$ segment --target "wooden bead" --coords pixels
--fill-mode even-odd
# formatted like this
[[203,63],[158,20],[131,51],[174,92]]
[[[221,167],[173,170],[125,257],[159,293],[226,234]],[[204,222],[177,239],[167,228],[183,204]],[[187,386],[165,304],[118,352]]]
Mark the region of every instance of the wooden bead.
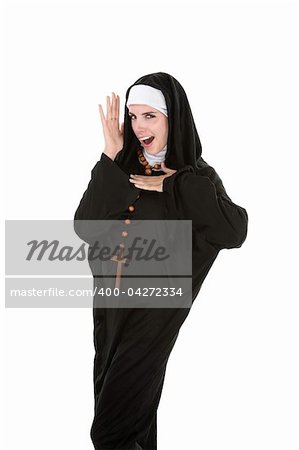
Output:
[[131,222],[131,220],[130,219],[126,219],[125,222],[125,224],[130,224]]
[[[152,168],[146,159],[143,154],[143,149],[144,148],[140,147],[137,149],[137,153],[139,161],[144,167],[145,169],[145,174],[148,175],[152,175]],[[157,170],[161,169],[161,164],[159,163],[155,163],[157,164],[154,164],[153,168]],[[138,196],[137,198],[139,198]]]
[[130,206],[128,208],[130,212],[133,212],[135,209],[136,208],[132,205],[128,205]]
[[128,236],[128,232],[126,231],[122,231],[122,236],[127,237]]

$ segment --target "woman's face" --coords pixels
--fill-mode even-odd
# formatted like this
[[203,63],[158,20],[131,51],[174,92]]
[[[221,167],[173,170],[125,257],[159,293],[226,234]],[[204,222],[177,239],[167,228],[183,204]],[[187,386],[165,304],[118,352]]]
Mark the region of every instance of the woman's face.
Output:
[[[148,105],[132,105],[129,106],[129,115],[131,118],[132,129],[142,145],[149,153],[154,155],[162,150],[167,143],[168,133],[168,118],[163,113]],[[155,137],[148,146],[146,142],[141,139],[146,137]]]

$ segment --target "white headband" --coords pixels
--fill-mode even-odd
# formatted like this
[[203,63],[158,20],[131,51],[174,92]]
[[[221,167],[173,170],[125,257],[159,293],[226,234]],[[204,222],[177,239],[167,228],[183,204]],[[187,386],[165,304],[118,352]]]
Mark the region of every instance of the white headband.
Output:
[[126,105],[127,107],[132,104],[141,104],[148,105],[158,110],[168,117],[168,113],[165,98],[161,90],[155,88],[151,86],[140,84],[136,85],[133,85],[129,93],[128,99]]

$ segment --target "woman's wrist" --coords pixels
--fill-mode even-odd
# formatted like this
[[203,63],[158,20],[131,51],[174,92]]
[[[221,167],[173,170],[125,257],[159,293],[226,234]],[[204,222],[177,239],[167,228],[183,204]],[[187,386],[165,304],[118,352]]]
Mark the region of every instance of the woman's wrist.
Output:
[[115,154],[112,153],[114,152],[109,151],[105,149],[104,149],[103,153],[107,156],[108,156],[113,162],[115,158]]

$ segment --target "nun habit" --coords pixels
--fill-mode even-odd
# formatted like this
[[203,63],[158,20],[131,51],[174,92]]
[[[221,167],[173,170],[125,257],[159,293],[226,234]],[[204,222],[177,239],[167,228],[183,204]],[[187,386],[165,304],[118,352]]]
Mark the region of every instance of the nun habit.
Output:
[[[241,247],[247,236],[248,216],[244,208],[234,203],[228,195],[218,174],[202,157],[202,148],[186,94],[180,83],[172,76],[163,72],[144,75],[126,90],[126,103],[132,87],[138,85],[152,86],[162,92],[166,101],[168,120],[168,138],[164,164],[177,172],[163,180],[163,192],[136,188],[129,180],[130,174],[145,175],[144,166],[140,163],[137,153],[140,143],[133,131],[127,105],[125,107],[123,148],[112,161],[104,152],[91,171],[91,179],[75,213],[74,228],[80,238],[88,242],[82,226],[83,221],[106,220],[131,220],[122,228],[130,231],[130,221],[139,220],[192,220],[192,304],[198,294],[201,286],[220,250]],[[95,357],[94,362],[94,417],[90,434],[95,450],[157,450],[157,411],[162,391],[167,362],[181,327],[191,308],[105,308],[93,307]],[[150,176],[164,175],[163,171],[153,170]],[[100,282],[90,264],[94,277],[94,285]]]

